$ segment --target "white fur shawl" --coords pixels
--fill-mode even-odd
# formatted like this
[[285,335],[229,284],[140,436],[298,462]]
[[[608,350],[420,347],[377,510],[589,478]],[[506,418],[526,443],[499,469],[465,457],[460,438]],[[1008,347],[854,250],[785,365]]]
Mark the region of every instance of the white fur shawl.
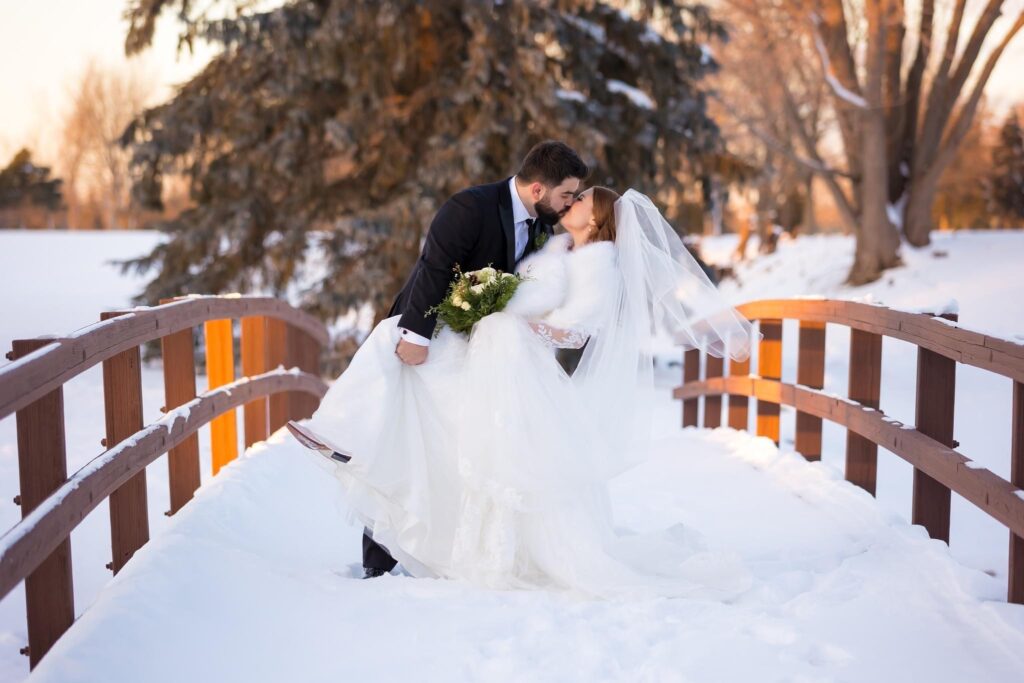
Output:
[[613,243],[607,241],[592,243],[569,252],[571,236],[564,234],[550,238],[543,248],[520,262],[516,270],[527,278],[519,286],[505,310],[530,319],[541,320],[557,328],[596,331],[608,310],[614,305],[620,279],[616,264],[616,249]]

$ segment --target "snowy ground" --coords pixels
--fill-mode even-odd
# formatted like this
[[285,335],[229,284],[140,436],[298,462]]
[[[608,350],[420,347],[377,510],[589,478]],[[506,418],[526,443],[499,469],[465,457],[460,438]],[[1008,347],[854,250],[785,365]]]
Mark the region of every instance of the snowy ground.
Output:
[[614,490],[619,526],[645,532],[681,521],[702,533],[710,549],[736,550],[755,577],[753,588],[730,603],[711,600],[582,601],[551,593],[481,590],[450,582],[391,576],[371,581],[359,581],[359,529],[345,524],[344,504],[327,462],[299,447],[283,430],[225,469],[155,540],[141,550],[29,678],[43,682],[226,680],[259,681],[415,680],[630,681],[963,680],[1014,681],[1024,672],[1024,609],[1000,602],[1000,590],[993,578],[955,563],[944,544],[929,540],[923,530],[881,510],[867,494],[792,454],[780,454],[769,441],[736,432],[676,431],[646,464],[615,481]]
[[[736,549],[758,579],[754,588],[732,604],[669,601],[623,604],[578,603],[553,595],[493,593],[393,576],[376,582],[350,581],[358,563],[358,530],[342,528],[341,502],[317,464],[279,434],[210,480],[207,434],[199,433],[205,484],[195,502],[169,520],[165,460],[148,467],[152,540],[112,582],[104,565],[109,559],[107,508],[103,503],[72,535],[77,612],[84,615],[36,672],[41,680],[178,680],[190,675],[268,680],[422,675],[436,670],[438,678],[685,680],[867,680],[908,678],[1014,680],[1024,669],[1024,610],[1005,604],[1006,530],[954,496],[952,547],[928,540],[920,528],[907,525],[911,468],[890,453],[879,455],[879,502],[841,481],[844,432],[826,425],[824,463],[807,464],[791,454],[792,414],[784,410],[782,455],[766,442],[727,431],[674,430],[679,406],[666,400],[664,422],[669,431],[653,461],[615,483],[621,525],[636,528],[682,521],[701,531],[713,547]],[[962,324],[1010,338],[1024,334],[1024,298],[1017,269],[1024,255],[1024,232],[937,234],[934,249],[904,254],[908,265],[869,287],[852,290],[840,286],[853,244],[843,237],[803,238],[738,271],[740,283],[722,287],[735,300],[809,294],[872,299],[903,308],[927,309],[958,299]],[[151,233],[0,233],[0,347],[9,349],[9,339],[69,331],[97,320],[100,310],[124,306],[140,283],[99,265],[103,259],[143,253],[159,238]],[[963,367],[958,372],[956,435],[965,453],[1002,476],[1008,476],[1009,382]],[[101,378],[98,367],[65,387],[69,472],[99,453],[102,433]],[[914,355],[908,344],[885,342],[881,408],[901,421],[913,424]],[[18,680],[27,673],[23,592],[19,589],[0,602],[0,680]],[[20,513],[9,501],[18,490],[14,419],[0,420],[0,529],[12,527]],[[826,391],[845,392],[848,334],[829,326]],[[155,420],[163,398],[160,367],[143,369],[145,420]],[[783,378],[795,377],[795,329],[787,326]],[[730,249],[724,238],[708,246],[721,255]]]

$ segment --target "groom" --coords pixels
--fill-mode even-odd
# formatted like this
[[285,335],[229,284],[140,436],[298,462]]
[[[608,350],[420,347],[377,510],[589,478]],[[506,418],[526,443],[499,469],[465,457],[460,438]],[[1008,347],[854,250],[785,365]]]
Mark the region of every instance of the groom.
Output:
[[[531,148],[515,175],[498,182],[472,187],[456,193],[442,205],[431,224],[418,260],[387,316],[401,315],[399,326],[401,337],[394,352],[407,365],[419,365],[427,360],[431,335],[436,325],[436,315],[426,314],[427,310],[441,302],[454,276],[453,270],[457,264],[465,272],[489,266],[511,273],[517,262],[536,249],[553,231],[553,227],[571,206],[581,183],[589,174],[589,168],[569,146],[559,141],[544,141]],[[384,547],[374,542],[367,530],[363,538],[364,579],[388,573],[397,563]]]

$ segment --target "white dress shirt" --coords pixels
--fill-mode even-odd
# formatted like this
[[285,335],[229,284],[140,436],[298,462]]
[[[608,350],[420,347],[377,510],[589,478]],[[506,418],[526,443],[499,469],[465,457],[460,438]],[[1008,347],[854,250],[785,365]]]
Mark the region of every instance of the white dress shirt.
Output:
[[[512,176],[509,180],[509,185],[511,196],[515,238],[515,258],[517,262],[521,259],[526,249],[529,237],[529,228],[527,220],[533,218],[520,197],[516,187],[516,176]],[[428,346],[431,340],[403,327],[398,327],[403,340],[419,345]]]

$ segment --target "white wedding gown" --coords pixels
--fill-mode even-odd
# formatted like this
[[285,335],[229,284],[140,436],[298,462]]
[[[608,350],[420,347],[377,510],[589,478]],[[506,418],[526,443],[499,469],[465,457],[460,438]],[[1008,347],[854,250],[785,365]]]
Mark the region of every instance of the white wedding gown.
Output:
[[526,276],[507,308],[478,322],[468,339],[444,326],[432,341],[426,363],[407,367],[395,356],[398,316],[380,321],[305,425],[351,453],[351,462],[334,466],[354,515],[411,575],[460,579],[485,587],[567,589],[591,596],[680,596],[726,598],[747,589],[750,576],[733,555],[692,548],[691,533],[666,518],[662,535],[617,536],[606,483],[616,457],[605,425],[595,418],[585,392],[559,367],[553,349],[557,346],[578,346],[616,321],[610,319],[619,281],[615,244],[600,241],[571,251],[567,234],[551,238],[541,251],[523,260],[516,269]]

